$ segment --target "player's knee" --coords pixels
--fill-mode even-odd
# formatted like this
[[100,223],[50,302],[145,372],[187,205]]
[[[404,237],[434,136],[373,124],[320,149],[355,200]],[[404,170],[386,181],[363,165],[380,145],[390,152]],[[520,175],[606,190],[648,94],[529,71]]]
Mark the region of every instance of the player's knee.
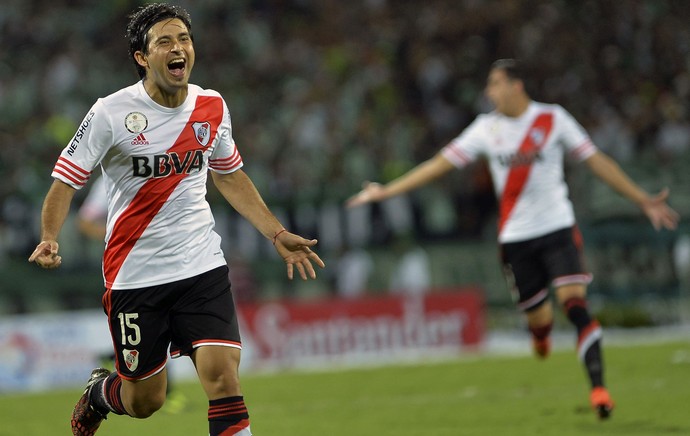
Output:
[[547,298],[545,298],[535,302],[531,305],[523,310],[523,311],[529,319],[535,318],[537,320],[542,320],[549,321],[552,317],[553,307],[551,301]]
[[216,375],[206,380],[206,386],[208,386],[209,394],[212,398],[220,398],[228,396],[239,395],[240,393],[240,384],[237,372],[230,371],[226,371]]
[[555,291],[558,300],[561,305],[563,305],[568,301],[573,299],[577,299],[582,300],[586,299],[586,286],[583,284],[572,284],[569,285],[558,287]]

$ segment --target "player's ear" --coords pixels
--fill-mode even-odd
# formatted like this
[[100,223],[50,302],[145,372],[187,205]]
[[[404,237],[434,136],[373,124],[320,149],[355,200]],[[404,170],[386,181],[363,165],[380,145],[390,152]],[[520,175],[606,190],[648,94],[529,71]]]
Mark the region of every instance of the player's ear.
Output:
[[147,59],[145,55],[142,51],[136,51],[134,54],[134,58],[137,63],[141,66],[145,68],[149,67],[148,66],[148,62]]
[[522,92],[523,91],[525,91],[525,85],[523,80],[519,79],[515,80],[516,85],[518,90]]

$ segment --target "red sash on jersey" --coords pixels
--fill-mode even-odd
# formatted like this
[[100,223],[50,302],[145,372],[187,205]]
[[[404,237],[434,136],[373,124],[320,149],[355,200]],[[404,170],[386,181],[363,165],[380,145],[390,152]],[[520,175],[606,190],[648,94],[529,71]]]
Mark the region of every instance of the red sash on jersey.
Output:
[[[500,200],[499,211],[500,211],[499,220],[498,233],[500,234],[512,211],[526,183],[534,162],[527,164],[521,163],[511,168],[508,174],[505,186]],[[545,144],[553,125],[553,113],[543,113],[538,116],[529,129],[518,150],[518,154],[522,154],[526,155],[535,153]]]
[[[115,223],[105,251],[103,265],[106,287],[111,288],[121,267],[137,241],[168,199],[171,194],[187,173],[178,174],[174,173],[169,176],[147,180]],[[199,148],[200,144],[196,137],[196,131],[193,127],[194,122],[207,121],[211,123],[210,142],[212,142],[222,121],[223,111],[222,99],[217,97],[198,96],[195,107],[180,135],[167,153],[175,152],[180,155]]]

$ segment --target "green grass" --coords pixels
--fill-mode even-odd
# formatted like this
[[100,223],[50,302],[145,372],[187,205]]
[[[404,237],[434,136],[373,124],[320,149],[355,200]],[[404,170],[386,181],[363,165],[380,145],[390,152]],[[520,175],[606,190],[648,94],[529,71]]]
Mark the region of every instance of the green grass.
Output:
[[[537,361],[530,357],[508,357],[482,356],[449,362],[315,373],[288,372],[268,375],[246,375],[243,380],[246,401],[250,409],[253,434],[270,436],[411,435],[449,436],[466,435],[558,435],[688,435],[690,429],[690,341],[663,344],[606,348],[607,380],[617,405],[613,418],[601,423],[588,407],[588,390],[583,371],[572,352],[556,352],[547,361]],[[69,435],[68,423],[70,411],[81,392],[75,390],[31,395],[0,395],[0,436]],[[206,435],[206,401],[199,386],[193,383],[177,385],[176,390],[187,397],[187,406],[181,413],[171,414],[164,409],[147,420],[135,420],[127,417],[113,416],[102,425],[99,436],[132,434],[169,435]]]

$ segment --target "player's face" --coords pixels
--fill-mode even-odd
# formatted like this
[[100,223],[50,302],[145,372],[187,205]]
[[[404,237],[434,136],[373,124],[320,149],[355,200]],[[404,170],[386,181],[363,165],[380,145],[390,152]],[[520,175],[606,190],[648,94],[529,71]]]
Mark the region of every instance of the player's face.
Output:
[[511,112],[511,105],[518,90],[518,81],[510,78],[503,69],[493,69],[489,74],[485,90],[485,94],[495,107],[498,112],[508,114]]
[[148,45],[146,54],[139,52],[138,62],[146,68],[146,80],[152,81],[163,91],[173,94],[180,88],[186,88],[194,64],[195,54],[190,32],[180,18],[162,20],[153,25],[149,30],[147,36]]

